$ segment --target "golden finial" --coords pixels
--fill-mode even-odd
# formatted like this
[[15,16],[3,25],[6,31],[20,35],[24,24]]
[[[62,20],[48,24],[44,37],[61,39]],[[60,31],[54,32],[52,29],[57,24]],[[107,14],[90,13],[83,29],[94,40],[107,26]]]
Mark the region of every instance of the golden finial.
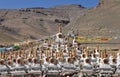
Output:
[[62,30],[62,27],[60,23],[59,27],[59,31],[61,34]]
[[119,47],[118,52],[120,55],[120,49]]
[[49,55],[47,54],[49,54],[47,50],[45,55],[47,56],[45,57],[49,57]]
[[101,52],[101,58],[104,58],[104,54],[105,53]]
[[72,52],[72,54],[75,58],[76,54],[76,52],[75,48]]
[[105,48],[105,51],[103,53],[103,58],[107,58],[107,53],[105,52],[107,52]]
[[100,50],[98,43],[96,46],[97,48],[98,53]]

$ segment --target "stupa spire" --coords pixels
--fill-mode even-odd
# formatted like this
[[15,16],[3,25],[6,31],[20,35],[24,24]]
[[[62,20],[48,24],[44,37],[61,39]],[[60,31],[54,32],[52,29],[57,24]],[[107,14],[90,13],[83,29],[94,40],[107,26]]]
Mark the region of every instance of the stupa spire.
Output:
[[59,31],[61,34],[62,30],[62,27],[60,23],[59,27]]

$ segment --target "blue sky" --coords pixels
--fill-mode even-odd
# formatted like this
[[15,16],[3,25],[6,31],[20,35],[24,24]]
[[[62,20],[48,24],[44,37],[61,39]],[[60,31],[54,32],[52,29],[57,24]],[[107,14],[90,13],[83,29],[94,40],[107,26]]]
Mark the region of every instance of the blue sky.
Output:
[[58,5],[71,4],[80,4],[85,7],[90,8],[96,6],[99,2],[99,0],[0,0],[0,9],[8,9],[9,7],[9,9],[24,8],[39,7],[43,7],[47,8]]

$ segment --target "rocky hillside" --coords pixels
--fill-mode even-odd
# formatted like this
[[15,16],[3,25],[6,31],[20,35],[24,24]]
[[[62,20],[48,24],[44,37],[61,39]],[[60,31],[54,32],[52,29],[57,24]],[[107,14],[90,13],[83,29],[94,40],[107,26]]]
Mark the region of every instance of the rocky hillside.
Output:
[[[58,26],[60,23],[63,27],[63,28],[68,24],[73,21],[74,18],[76,17],[75,12],[75,11],[79,12],[81,12],[85,9],[79,5],[62,5],[64,6],[59,6],[48,8],[50,9],[35,7],[37,8],[33,8],[17,9],[11,9],[13,10],[5,9],[1,9],[0,12],[0,41],[1,39],[0,43],[16,42],[25,40],[30,39],[37,39],[41,38],[45,36],[51,35],[57,32],[58,32]],[[77,9],[74,11],[73,10],[73,9]]]
[[120,6],[120,0],[100,0],[100,1],[99,5],[93,8],[89,9],[87,9],[83,7],[80,5],[73,4],[69,5],[65,5],[57,6],[49,8],[43,8],[35,7],[37,8],[32,8],[10,9],[1,9],[0,12],[0,43],[8,43],[17,42],[29,39],[37,39],[41,38],[45,36],[51,35],[57,32],[58,32],[58,26],[60,23],[63,27],[63,32],[66,33],[71,30],[78,30],[80,33],[80,35],[85,36],[89,35],[92,36],[110,36],[108,37],[115,36],[119,36],[120,32],[119,30],[120,28],[119,24],[120,16],[120,10],[119,12]]
[[[85,35],[100,36],[120,36],[119,33],[120,35],[120,29],[119,31],[120,27],[119,25],[120,21],[119,23],[120,17],[120,0],[101,0],[98,6],[87,10],[83,15],[78,15],[78,18],[74,24],[75,25],[74,30],[77,29],[80,31],[81,35]],[[68,28],[71,28],[72,25],[70,24],[69,23]]]

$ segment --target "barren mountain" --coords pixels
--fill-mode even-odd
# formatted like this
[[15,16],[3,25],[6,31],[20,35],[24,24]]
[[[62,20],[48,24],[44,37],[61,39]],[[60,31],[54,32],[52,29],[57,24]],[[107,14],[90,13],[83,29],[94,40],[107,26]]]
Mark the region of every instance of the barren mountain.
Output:
[[[100,3],[96,7],[89,9],[82,14],[83,15],[78,15],[77,19],[74,24],[74,25],[73,24],[71,25],[71,23],[70,23],[65,27],[69,30],[71,27],[72,26],[73,26],[75,27],[72,29],[76,30],[79,30],[80,35],[85,36],[97,36],[108,37],[112,37],[113,39],[111,42],[119,42],[120,40],[120,24],[119,26],[120,20],[119,22],[120,18],[120,0],[100,0]],[[119,39],[116,40],[115,39],[114,41],[114,37]]]
[[[16,42],[25,40],[30,39],[37,39],[41,38],[45,36],[51,35],[57,32],[58,32],[58,25],[60,24],[64,27],[74,19],[76,15],[74,15],[75,11],[79,12],[83,11],[85,9],[79,5],[62,5],[64,6],[59,6],[53,7],[46,9],[48,8],[42,8],[36,7],[36,8],[14,9],[1,9],[0,12],[0,41],[1,39],[0,43]],[[74,11],[71,9],[77,9]]]
[[119,24],[120,16],[120,10],[119,12],[120,6],[120,0],[100,0],[100,1],[99,5],[93,8],[89,9],[87,9],[81,6],[76,4],[66,5],[57,6],[49,8],[40,8],[38,7],[34,8],[30,8],[12,9],[1,9],[0,12],[0,43],[10,43],[17,42],[29,39],[37,39],[41,38],[45,36],[51,35],[57,32],[58,32],[58,26],[60,23],[63,27],[63,32],[66,33],[71,30],[78,30],[83,37],[83,35],[85,36],[89,35],[94,36],[110,36],[108,37],[115,36],[119,36],[120,32],[119,30],[120,28]]

